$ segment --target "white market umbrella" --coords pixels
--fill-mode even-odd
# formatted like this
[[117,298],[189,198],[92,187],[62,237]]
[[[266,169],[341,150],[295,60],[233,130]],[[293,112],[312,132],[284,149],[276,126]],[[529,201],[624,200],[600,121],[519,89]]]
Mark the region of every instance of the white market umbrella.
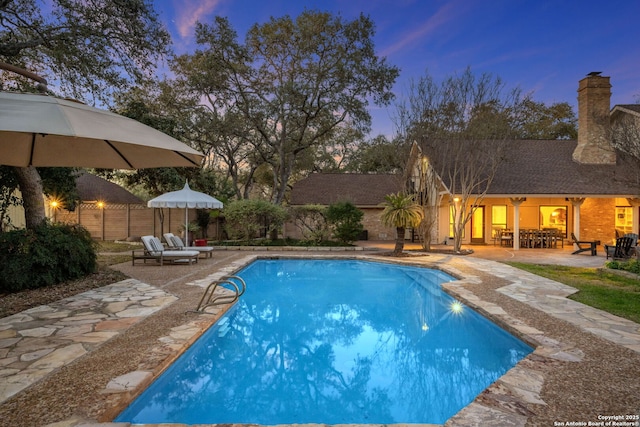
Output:
[[185,208],[185,237],[186,241],[185,245],[189,246],[188,235],[188,208],[213,209],[222,209],[224,204],[215,198],[204,193],[191,190],[186,182],[184,188],[180,190],[166,193],[148,201],[146,206],[156,208]]
[[0,92],[0,164],[12,166],[85,167],[116,169],[134,169],[164,167],[199,167],[204,155],[179,141],[159,131],[134,120],[111,112],[94,108],[78,102],[41,94],[32,94]]

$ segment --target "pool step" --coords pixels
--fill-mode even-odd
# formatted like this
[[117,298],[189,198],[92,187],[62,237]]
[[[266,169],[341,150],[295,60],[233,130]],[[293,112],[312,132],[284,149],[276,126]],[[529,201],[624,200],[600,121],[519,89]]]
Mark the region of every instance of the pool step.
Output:
[[220,327],[218,331],[218,337],[222,338],[226,336],[227,334],[231,329],[228,323]]

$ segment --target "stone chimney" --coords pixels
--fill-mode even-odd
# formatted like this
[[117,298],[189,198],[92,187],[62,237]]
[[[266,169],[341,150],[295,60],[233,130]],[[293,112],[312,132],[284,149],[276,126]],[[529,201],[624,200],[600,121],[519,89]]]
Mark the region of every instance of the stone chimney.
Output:
[[578,144],[573,154],[573,161],[585,164],[616,164],[616,155],[610,141],[610,105],[611,89],[610,78],[601,76],[599,72],[591,72],[579,82],[578,95]]

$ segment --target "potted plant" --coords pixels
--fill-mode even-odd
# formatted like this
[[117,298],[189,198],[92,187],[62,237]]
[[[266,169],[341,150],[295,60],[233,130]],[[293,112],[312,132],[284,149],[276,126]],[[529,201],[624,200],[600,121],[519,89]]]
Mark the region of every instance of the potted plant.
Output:
[[[194,234],[201,228],[194,222],[190,222],[187,224],[187,228],[185,231],[185,225],[181,225],[179,229],[182,234],[183,238],[187,242],[193,242],[193,240]],[[187,238],[187,234],[188,232],[188,236]]]

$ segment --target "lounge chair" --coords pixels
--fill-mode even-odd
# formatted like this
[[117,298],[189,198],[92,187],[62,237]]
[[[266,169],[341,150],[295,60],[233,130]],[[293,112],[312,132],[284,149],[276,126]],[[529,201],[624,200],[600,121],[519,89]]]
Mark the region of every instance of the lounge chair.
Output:
[[571,254],[578,254],[586,251],[590,251],[592,256],[597,256],[597,245],[601,244],[599,240],[591,241],[579,241],[576,237],[572,231],[571,236],[573,244],[577,245],[578,249]]
[[145,264],[147,260],[154,260],[162,266],[165,262],[174,263],[197,263],[200,252],[196,251],[180,250],[165,250],[160,240],[154,236],[142,236],[141,239],[144,247],[143,251],[137,250],[132,251],[132,265],[135,265],[135,260],[142,259]]
[[610,257],[614,259],[624,259],[629,258],[633,255],[635,251],[635,247],[637,243],[637,234],[634,241],[633,234],[617,238],[615,246],[613,245],[604,245],[607,260]]
[[209,246],[185,246],[184,243],[180,237],[176,236],[172,233],[165,233],[163,236],[168,246],[172,250],[180,250],[197,251],[201,254],[203,254],[205,258],[211,258],[213,255],[213,247]]

